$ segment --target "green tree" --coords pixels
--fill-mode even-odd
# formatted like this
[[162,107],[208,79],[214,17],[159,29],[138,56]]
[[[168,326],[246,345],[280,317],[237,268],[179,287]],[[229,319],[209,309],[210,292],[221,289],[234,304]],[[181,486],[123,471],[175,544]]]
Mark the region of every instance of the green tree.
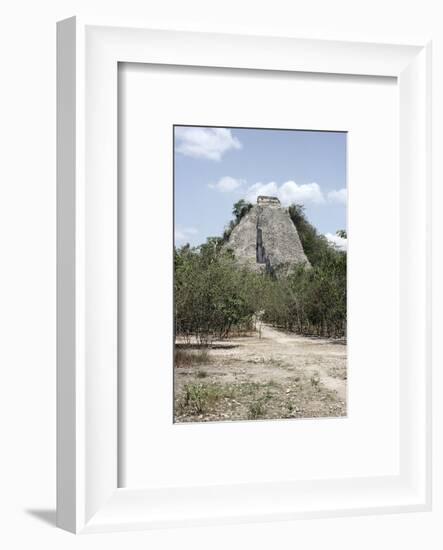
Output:
[[324,235],[319,234],[317,230],[307,219],[305,212],[304,206],[299,204],[292,204],[288,210],[290,216],[297,230],[305,253],[312,266],[314,266],[322,261],[323,257],[332,253],[332,249]]
[[238,200],[233,206],[232,214],[236,217],[235,218],[236,223],[239,223],[242,218],[247,214],[252,207],[253,205],[243,199]]
[[225,227],[222,238],[226,243],[229,239],[233,229],[237,226],[243,217],[249,212],[253,205],[243,199],[242,199],[238,201],[233,205],[232,215],[234,215],[234,219],[229,221],[228,225]]

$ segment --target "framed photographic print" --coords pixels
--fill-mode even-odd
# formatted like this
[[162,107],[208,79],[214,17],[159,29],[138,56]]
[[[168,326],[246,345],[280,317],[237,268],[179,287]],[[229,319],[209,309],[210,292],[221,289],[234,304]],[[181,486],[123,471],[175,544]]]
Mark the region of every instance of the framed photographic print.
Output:
[[58,24],[58,525],[71,531],[84,532],[429,510],[432,484],[430,454],[430,47],[152,30],[84,24],[73,18]]

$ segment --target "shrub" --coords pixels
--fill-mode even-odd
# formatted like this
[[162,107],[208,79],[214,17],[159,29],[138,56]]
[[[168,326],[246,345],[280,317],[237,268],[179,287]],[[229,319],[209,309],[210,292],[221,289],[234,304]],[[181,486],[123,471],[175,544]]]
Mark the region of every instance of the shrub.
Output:
[[234,328],[250,330],[257,305],[257,287],[259,283],[257,275],[239,268],[231,253],[222,249],[218,240],[209,239],[207,243],[198,249],[183,248],[175,251],[175,320],[176,334],[188,340],[194,338],[201,344],[210,344],[213,339],[222,339],[227,337]]
[[184,388],[184,394],[179,404],[180,413],[186,412],[192,414],[204,414],[210,411],[211,409],[221,396],[219,385],[211,384],[187,384]]
[[248,414],[248,419],[252,419],[252,420],[256,419],[263,418],[266,412],[266,408],[261,400],[258,400],[253,402],[249,405]]

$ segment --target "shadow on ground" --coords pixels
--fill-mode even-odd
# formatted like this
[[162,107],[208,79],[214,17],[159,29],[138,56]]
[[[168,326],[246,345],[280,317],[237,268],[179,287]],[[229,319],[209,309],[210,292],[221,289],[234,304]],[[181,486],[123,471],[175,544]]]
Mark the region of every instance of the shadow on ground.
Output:
[[27,509],[26,512],[27,514],[36,518],[45,523],[54,527],[56,526],[56,509]]
[[175,345],[176,349],[191,350],[208,350],[229,349],[237,348],[240,346],[237,344],[218,344],[206,345],[189,343],[176,343]]

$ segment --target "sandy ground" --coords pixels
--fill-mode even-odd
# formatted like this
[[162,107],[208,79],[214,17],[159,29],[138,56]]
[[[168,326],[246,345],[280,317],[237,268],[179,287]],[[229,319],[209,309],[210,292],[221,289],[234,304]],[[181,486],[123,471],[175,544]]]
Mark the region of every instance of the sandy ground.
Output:
[[178,342],[178,347],[185,353],[196,359],[185,366],[177,365],[175,369],[175,422],[285,418],[334,417],[346,416],[346,344],[336,340],[306,337],[284,332],[264,325],[261,330],[261,338],[257,332],[251,336],[234,338],[214,343],[213,347],[204,356],[191,345]]

